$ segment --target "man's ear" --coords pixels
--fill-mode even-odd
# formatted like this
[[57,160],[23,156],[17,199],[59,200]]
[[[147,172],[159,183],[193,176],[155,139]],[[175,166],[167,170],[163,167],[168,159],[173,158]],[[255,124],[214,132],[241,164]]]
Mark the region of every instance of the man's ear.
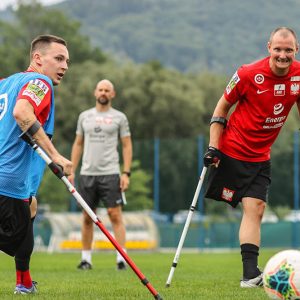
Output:
[[269,41],[267,44],[267,49],[270,54],[271,43]]
[[37,65],[41,66],[42,64],[41,60],[41,56],[39,52],[35,52],[33,55],[32,61],[33,60]]

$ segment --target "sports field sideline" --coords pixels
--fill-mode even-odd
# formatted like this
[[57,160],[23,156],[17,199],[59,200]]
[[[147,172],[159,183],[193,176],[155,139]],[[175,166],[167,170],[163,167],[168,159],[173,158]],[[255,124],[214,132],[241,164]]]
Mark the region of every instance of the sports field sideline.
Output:
[[[130,300],[141,299],[155,299],[149,291],[141,282],[134,272],[128,267],[127,271],[117,271],[115,267],[115,252],[96,252],[93,256],[93,270],[89,271],[76,270],[80,257],[80,253],[69,253],[49,254],[40,252],[33,254],[31,265],[31,274],[38,283],[38,295],[13,295],[15,279],[14,259],[0,252],[0,299],[13,299],[17,297],[58,300],[97,299],[105,300],[122,299]],[[146,277],[164,300],[178,300],[192,299],[215,300],[219,299],[226,300],[260,300],[269,299],[262,288],[252,289],[240,289],[239,284],[241,270],[240,255],[236,251],[223,253],[182,253],[169,288],[164,287],[166,282],[174,256],[175,252],[163,253],[145,253],[133,252],[128,254],[140,270]],[[272,250],[262,250],[259,258],[260,266],[263,268],[268,259],[278,251]]]

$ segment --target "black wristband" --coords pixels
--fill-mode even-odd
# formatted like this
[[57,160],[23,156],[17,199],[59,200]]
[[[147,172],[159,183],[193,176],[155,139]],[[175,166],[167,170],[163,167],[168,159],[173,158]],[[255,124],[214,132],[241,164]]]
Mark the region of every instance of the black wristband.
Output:
[[129,172],[123,171],[122,174],[126,174],[129,178],[131,176],[131,172]]
[[39,130],[41,126],[40,122],[36,120],[27,130],[28,133],[32,136]]
[[227,124],[227,119],[223,117],[212,117],[210,123],[211,126],[213,123],[218,123],[222,125],[223,125],[224,128],[226,128]]

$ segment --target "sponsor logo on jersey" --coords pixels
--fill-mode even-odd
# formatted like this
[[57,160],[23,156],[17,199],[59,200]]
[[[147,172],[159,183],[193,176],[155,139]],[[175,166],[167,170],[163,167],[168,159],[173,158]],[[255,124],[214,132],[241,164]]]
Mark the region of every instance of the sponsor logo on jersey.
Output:
[[264,81],[264,76],[261,74],[256,74],[254,78],[254,81],[258,84],[262,84]]
[[293,95],[299,95],[299,87],[300,89],[299,83],[292,83],[291,86],[290,94]]
[[274,96],[285,96],[285,84],[277,84],[275,85],[274,86]]
[[263,90],[259,90],[258,88],[257,93],[257,94],[261,94],[266,92],[270,90],[269,89]]
[[300,76],[293,76],[292,78],[291,76],[291,81],[300,81]]
[[35,79],[30,81],[24,90],[22,94],[27,96],[33,100],[38,107],[42,101],[49,90],[49,87],[42,81],[38,79]]
[[3,118],[7,110],[8,102],[8,97],[6,93],[5,94],[1,94],[0,97],[0,121]]
[[106,117],[96,117],[95,120],[97,124],[111,124],[113,119],[114,118],[110,115]]
[[277,115],[281,113],[284,109],[284,107],[282,103],[277,103],[279,104],[274,105],[274,115]]
[[226,88],[226,93],[229,94],[240,80],[239,76],[238,76],[237,72],[235,72],[228,84]]
[[[265,125],[262,127],[265,129],[273,129],[278,128],[283,126],[285,121],[286,121],[287,116],[281,116],[277,117],[267,117],[265,121]],[[273,113],[275,116],[278,115],[283,112],[284,108],[284,105],[281,103],[279,103],[275,105],[274,104]]]
[[235,192],[235,191],[229,189],[225,187],[224,186],[222,193],[221,198],[227,201],[231,201],[234,199],[232,199]]
[[100,126],[98,126],[94,128],[94,132],[97,133],[101,132],[102,130]]

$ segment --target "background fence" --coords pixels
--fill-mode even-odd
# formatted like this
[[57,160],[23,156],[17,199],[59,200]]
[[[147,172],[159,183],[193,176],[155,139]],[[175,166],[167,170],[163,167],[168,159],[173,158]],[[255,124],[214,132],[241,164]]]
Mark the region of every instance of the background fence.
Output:
[[[195,191],[202,168],[203,155],[208,143],[202,135],[192,138],[172,139],[134,140],[134,160],[140,161],[140,168],[153,178],[148,187],[154,202],[152,216],[157,226],[160,238],[159,247],[177,247],[178,243]],[[268,247],[281,247],[296,248],[300,246],[300,222],[299,199],[299,132],[283,131],[273,147],[271,160],[272,164],[272,181],[268,201],[268,207],[262,227],[262,245]],[[206,182],[204,180],[204,185],[199,197],[197,207],[185,243],[185,247],[205,249],[216,248],[238,248],[238,233],[241,214],[240,207],[233,209],[228,205],[204,198],[204,193]],[[37,221],[36,231],[43,230]]]
[[[185,139],[166,139],[144,140],[134,141],[134,158],[140,161],[142,168],[153,174],[153,180],[152,193],[154,201],[154,209],[158,212],[173,214],[182,209],[187,209],[192,200],[202,168],[202,161],[207,142],[203,136]],[[272,182],[269,195],[269,204],[272,206],[286,206],[298,210],[299,208],[299,132],[283,131],[272,148]],[[204,201],[203,193],[199,195],[198,208],[201,213],[205,214],[211,201]]]

